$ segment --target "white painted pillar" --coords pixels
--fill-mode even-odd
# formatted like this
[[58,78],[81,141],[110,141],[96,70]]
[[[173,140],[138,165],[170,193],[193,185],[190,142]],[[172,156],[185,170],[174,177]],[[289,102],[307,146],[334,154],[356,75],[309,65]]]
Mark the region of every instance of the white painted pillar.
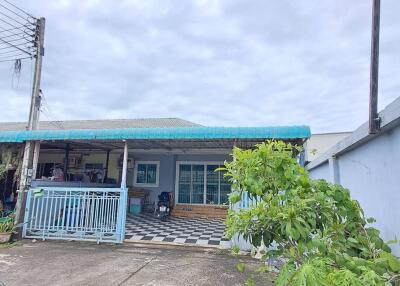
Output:
[[122,173],[121,184],[121,188],[126,188],[127,171],[128,155],[128,144],[126,140],[125,141],[123,159]]
[[40,150],[40,141],[36,141],[34,147],[33,161],[32,172],[32,178],[33,180],[36,179],[37,171],[38,162],[39,158]]
[[340,172],[339,167],[338,160],[335,156],[331,156],[333,157],[329,158],[329,167],[330,179],[332,183],[336,184],[340,184]]

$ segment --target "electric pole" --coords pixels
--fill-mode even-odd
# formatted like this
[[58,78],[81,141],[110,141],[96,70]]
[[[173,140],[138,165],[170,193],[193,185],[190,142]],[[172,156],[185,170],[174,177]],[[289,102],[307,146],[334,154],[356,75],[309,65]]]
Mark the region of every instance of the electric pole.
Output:
[[[39,126],[39,120],[41,101],[41,92],[40,87],[42,63],[42,58],[44,55],[44,43],[45,21],[43,17],[36,20],[36,27],[35,44],[36,48],[35,63],[32,91],[29,118],[27,130],[37,130]],[[24,213],[23,208],[25,204],[26,194],[27,189],[30,185],[32,178],[36,176],[32,172],[36,170],[37,158],[33,158],[39,155],[40,143],[32,141],[25,142],[23,160],[22,164],[20,181],[16,206],[15,211],[15,223],[17,224],[22,222],[22,217]]]
[[370,76],[370,84],[369,107],[369,134],[374,134],[380,131],[380,119],[378,113],[378,85],[379,51],[379,41],[380,19],[380,0],[373,0],[372,15],[372,20],[371,43],[371,53]]

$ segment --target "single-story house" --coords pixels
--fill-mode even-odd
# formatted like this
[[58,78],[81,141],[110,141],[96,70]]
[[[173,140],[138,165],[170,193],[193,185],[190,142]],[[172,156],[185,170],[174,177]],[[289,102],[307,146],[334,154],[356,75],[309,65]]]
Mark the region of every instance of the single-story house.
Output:
[[[250,148],[269,139],[278,139],[301,145],[311,136],[309,126],[251,127],[208,127],[177,118],[156,118],[152,119],[111,120],[88,120],[53,122],[40,122],[40,130],[25,131],[25,123],[0,123],[0,143],[21,144],[27,141],[40,142],[40,149],[36,151],[36,162],[31,173],[31,186],[26,203],[24,235],[30,237],[83,239],[101,241],[123,241],[125,233],[126,215],[129,202],[128,197],[140,198],[141,210],[151,212],[154,208],[161,192],[168,192],[172,201],[172,215],[176,217],[205,218],[211,220],[224,217],[228,207],[228,196],[231,190],[230,184],[221,172],[214,172],[227,160],[232,160],[230,155],[233,147]],[[105,220],[98,218],[108,216]]]

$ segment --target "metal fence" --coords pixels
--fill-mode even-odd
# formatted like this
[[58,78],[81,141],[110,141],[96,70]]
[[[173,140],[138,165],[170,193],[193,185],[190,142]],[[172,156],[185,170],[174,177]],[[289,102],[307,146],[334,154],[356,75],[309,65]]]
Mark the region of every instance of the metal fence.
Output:
[[80,240],[102,242],[115,242],[120,243],[124,240],[126,212],[127,189],[111,188],[72,188],[50,187],[40,187],[28,190],[23,230],[23,237],[28,238],[51,239]]
[[252,205],[256,202],[253,199],[249,198],[249,196],[247,192],[243,191],[241,193],[241,199],[238,203],[232,204],[231,203],[230,208],[237,211],[241,209],[245,209],[250,208],[248,207]]

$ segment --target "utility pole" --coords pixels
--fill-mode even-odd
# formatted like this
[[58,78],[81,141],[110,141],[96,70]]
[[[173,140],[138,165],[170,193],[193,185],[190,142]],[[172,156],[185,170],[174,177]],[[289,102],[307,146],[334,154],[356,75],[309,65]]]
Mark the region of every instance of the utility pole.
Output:
[[[32,90],[29,118],[27,130],[37,130],[39,126],[39,120],[41,101],[41,92],[40,87],[42,63],[42,58],[44,55],[44,42],[45,22],[45,18],[37,19],[36,26],[35,47],[36,45],[35,65]],[[15,211],[15,224],[21,223],[23,214],[24,214],[23,207],[25,203],[26,193],[27,188],[29,187],[32,179],[36,175],[32,173],[37,167],[32,165],[37,163],[37,157],[34,161],[33,157],[34,153],[38,157],[40,149],[40,143],[32,141],[25,142],[23,160],[22,164],[20,181],[16,206]]]
[[370,84],[369,107],[369,134],[374,134],[380,131],[380,119],[378,113],[378,79],[379,57],[379,41],[380,19],[380,0],[373,0],[372,15],[372,20],[371,43],[371,53],[370,76]]

